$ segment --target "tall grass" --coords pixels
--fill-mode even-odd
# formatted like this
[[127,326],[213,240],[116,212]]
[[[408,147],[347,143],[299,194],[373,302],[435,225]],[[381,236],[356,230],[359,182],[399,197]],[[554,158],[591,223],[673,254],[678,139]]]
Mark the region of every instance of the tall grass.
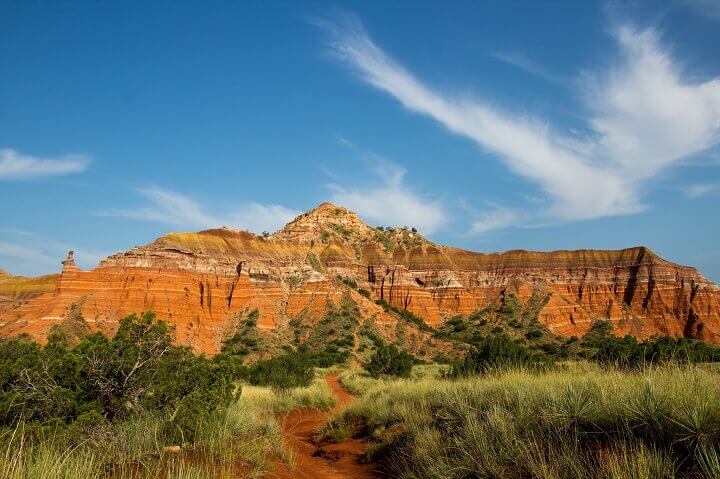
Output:
[[720,375],[698,367],[668,366],[639,372],[605,371],[590,365],[580,365],[543,373],[524,371],[497,371],[486,376],[451,381],[432,379],[368,382],[359,375],[347,372],[344,379],[365,391],[363,397],[348,409],[338,422],[359,425],[356,432],[363,431],[374,444],[370,454],[383,463],[392,475],[400,477],[431,478],[495,477],[500,478],[635,478],[720,477],[718,446],[720,439]]
[[449,372],[451,368],[447,365],[435,364],[428,364],[426,365],[417,365],[413,367],[410,378],[374,378],[368,374],[365,370],[359,368],[345,370],[340,373],[339,378],[344,387],[354,394],[363,394],[370,389],[383,389],[390,384],[406,382],[415,382],[426,379],[439,379]]
[[282,439],[278,424],[273,417],[261,413],[241,403],[237,403],[222,411],[199,427],[192,444],[186,444],[179,454],[163,452],[163,432],[159,423],[151,418],[139,419],[120,424],[96,427],[83,436],[81,441],[62,430],[48,435],[27,429],[21,423],[14,431],[6,431],[0,439],[0,479],[42,479],[49,478],[78,479],[113,478],[211,478],[236,477],[235,470],[243,470],[242,477],[259,477],[269,471],[268,457],[273,456],[283,457]]
[[132,417],[120,423],[98,425],[80,429],[64,426],[51,429],[19,424],[13,429],[0,431],[0,479],[98,479],[102,478],[157,479],[261,477],[269,472],[269,458],[278,457],[290,464],[293,457],[283,449],[281,431],[274,415],[300,407],[309,407],[327,410],[334,406],[335,400],[323,377],[328,371],[319,370],[309,387],[282,390],[244,385],[239,400],[198,425],[192,443],[184,444],[180,453],[169,453],[164,451],[166,433],[163,422],[157,417],[150,415]]
[[313,381],[306,387],[301,387],[284,390],[247,385],[243,385],[240,403],[254,410],[275,414],[289,411],[293,409],[303,407],[324,410],[330,410],[335,404],[335,399],[324,378],[331,369],[316,369]]
[[105,478],[156,479],[261,477],[270,471],[270,457],[278,457],[290,464],[293,458],[283,448],[281,431],[274,415],[299,407],[310,407],[328,410],[336,403],[324,379],[324,371],[320,371],[308,387],[283,391],[245,385],[239,400],[198,425],[192,443],[184,444],[180,453],[169,453],[164,451],[166,432],[162,421],[154,416],[136,416],[120,423],[96,425],[82,430],[61,425],[52,430],[19,424],[13,429],[0,431],[0,479],[96,479]]

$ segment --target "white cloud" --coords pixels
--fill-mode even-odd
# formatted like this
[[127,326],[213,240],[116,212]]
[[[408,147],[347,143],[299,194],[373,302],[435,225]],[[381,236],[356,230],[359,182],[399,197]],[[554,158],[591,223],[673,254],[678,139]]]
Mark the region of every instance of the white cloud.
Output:
[[330,201],[343,206],[355,212],[364,219],[377,225],[388,226],[402,226],[415,227],[425,234],[431,234],[448,221],[448,215],[438,200],[427,199],[405,184],[406,169],[375,154],[360,151],[355,145],[346,139],[342,139],[342,144],[351,149],[363,159],[379,182],[369,186],[349,186],[336,183],[328,185],[331,192]]
[[269,204],[268,205],[251,202],[236,210],[228,220],[252,231],[262,232],[260,231],[274,231],[283,227],[294,218],[301,214],[301,211],[290,209],[281,205]]
[[185,195],[159,187],[140,188],[139,193],[150,201],[149,205],[135,209],[123,209],[104,212],[103,215],[124,217],[147,221],[165,223],[185,228],[199,229],[225,226],[249,230],[256,232],[277,230],[301,213],[279,205],[272,204],[266,205],[253,202],[247,203],[224,214],[218,215],[210,213],[195,200]]
[[[677,67],[652,30],[638,31],[625,27],[617,30],[617,41],[623,57],[620,64],[605,75],[589,77],[586,94],[589,114],[587,122],[591,130],[586,139],[557,133],[546,123],[523,115],[503,112],[478,101],[440,93],[425,85],[373,43],[357,19],[351,18],[341,26],[326,22],[322,24],[333,34],[331,49],[336,56],[353,67],[365,82],[390,94],[408,109],[432,118],[454,133],[470,138],[482,148],[496,155],[515,173],[537,184],[549,198],[548,208],[536,214],[540,220],[567,221],[587,219],[640,212],[645,208],[640,198],[640,184],[662,170],[720,142],[720,79],[694,84],[683,80]],[[479,231],[494,225],[507,226],[509,221],[480,221]]]
[[[53,258],[45,253],[40,248],[24,245],[6,242],[0,242],[0,258],[4,257],[13,259],[26,261],[30,260],[37,264],[48,267],[54,264],[59,265],[57,259]],[[12,271],[8,270],[8,272],[13,273]]]
[[90,162],[90,158],[84,155],[66,155],[55,158],[40,158],[23,154],[11,149],[0,149],[0,180],[8,180],[27,179],[40,177],[65,175],[75,173],[79,173],[85,170]]
[[671,55],[660,46],[658,34],[653,29],[639,32],[628,27],[621,27],[616,35],[624,60],[621,65],[593,82],[602,84],[588,95],[593,114],[590,122],[599,139],[592,145],[594,157],[606,164],[618,166],[622,174],[633,180],[642,180],[653,176],[667,166],[683,161],[689,156],[708,149],[720,142],[720,78],[698,83],[685,82]]
[[720,189],[720,185],[716,184],[706,183],[697,184],[689,185],[682,190],[685,195],[689,198],[693,199],[713,193]]
[[74,250],[76,263],[82,268],[86,269],[95,267],[101,259],[107,257],[109,253],[90,250],[71,244],[46,239],[38,234],[12,229],[0,229],[4,236],[3,241],[0,241],[0,267],[9,273],[17,275],[26,275],[33,276],[45,274],[57,273],[61,272],[61,261],[65,259],[68,251]]
[[492,57],[500,61],[542,78],[552,83],[565,86],[569,83],[568,80],[548,70],[544,67],[520,52],[501,52],[498,51],[490,53]]
[[518,210],[498,206],[478,215],[475,220],[471,223],[470,234],[481,234],[500,229],[503,229],[517,224],[523,215]]

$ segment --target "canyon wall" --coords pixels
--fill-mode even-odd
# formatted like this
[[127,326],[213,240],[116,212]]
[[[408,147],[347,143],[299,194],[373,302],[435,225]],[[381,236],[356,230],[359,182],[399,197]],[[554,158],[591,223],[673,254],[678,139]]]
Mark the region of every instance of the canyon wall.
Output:
[[[75,303],[92,328],[112,333],[123,316],[150,310],[175,325],[177,341],[210,354],[216,353],[238,314],[257,308],[260,313],[259,327],[267,331],[284,329],[292,318],[321,318],[330,303],[337,303],[344,292],[350,292],[366,318],[373,319],[378,327],[388,329],[398,320],[373,302],[378,299],[414,313],[433,326],[455,315],[466,315],[489,305],[500,304],[504,295],[513,293],[526,302],[534,295],[546,301],[538,319],[558,334],[582,336],[596,319],[611,319],[617,334],[631,334],[643,338],[658,334],[691,337],[720,343],[720,289],[695,269],[670,263],[643,247],[612,251],[590,250],[543,252],[513,251],[485,254],[432,244],[415,231],[404,228],[376,229],[364,224],[354,213],[327,203],[295,219],[282,230],[268,237],[225,228],[193,233],[171,233],[150,244],[108,257],[94,270],[81,271],[70,257],[64,262],[62,272],[52,290],[0,310],[0,335],[30,334],[42,341]],[[351,280],[371,294],[368,299],[340,280]]]

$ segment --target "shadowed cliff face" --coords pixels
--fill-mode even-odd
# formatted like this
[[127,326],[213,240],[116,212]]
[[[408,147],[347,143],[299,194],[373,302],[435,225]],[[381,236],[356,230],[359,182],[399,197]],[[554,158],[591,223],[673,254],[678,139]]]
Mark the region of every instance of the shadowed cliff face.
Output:
[[294,317],[311,322],[325,314],[329,301],[336,303],[347,288],[337,277],[352,279],[361,288],[371,292],[371,300],[352,292],[364,317],[391,336],[397,319],[372,302],[380,298],[420,316],[431,326],[458,314],[466,315],[491,304],[498,304],[509,291],[526,301],[535,293],[548,299],[540,314],[540,321],[559,334],[581,336],[595,319],[611,319],[617,333],[646,337],[656,334],[694,337],[720,343],[720,290],[693,268],[672,264],[643,247],[611,251],[590,250],[543,252],[515,251],[485,254],[433,244],[418,233],[404,228],[376,230],[345,209],[326,203],[292,221],[285,228],[266,238],[242,231],[224,228],[192,233],[170,233],[150,244],[106,258],[94,271],[81,271],[68,260],[54,290],[2,313],[0,335],[28,333],[42,340],[71,304],[81,303],[82,314],[93,327],[110,332],[124,315],[150,309],[176,326],[177,340],[204,352],[215,353],[237,313],[257,308],[260,313],[259,327],[268,332],[283,331]]

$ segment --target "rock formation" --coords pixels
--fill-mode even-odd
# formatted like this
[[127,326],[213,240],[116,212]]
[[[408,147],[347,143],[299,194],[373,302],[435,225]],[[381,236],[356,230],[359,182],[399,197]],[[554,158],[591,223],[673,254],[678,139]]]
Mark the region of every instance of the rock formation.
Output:
[[2,313],[0,335],[28,333],[42,340],[53,325],[62,319],[69,306],[81,302],[82,314],[93,328],[112,332],[122,316],[151,309],[175,325],[177,341],[209,353],[216,353],[234,315],[255,308],[260,312],[260,327],[268,331],[284,329],[293,318],[320,318],[330,302],[336,303],[348,288],[338,277],[352,280],[371,293],[371,299],[350,291],[365,317],[374,320],[377,327],[388,334],[398,320],[371,301],[380,299],[422,317],[430,327],[457,314],[465,315],[491,304],[497,304],[510,292],[525,300],[538,293],[547,299],[538,319],[560,335],[582,335],[596,319],[611,319],[617,333],[646,337],[656,334],[693,337],[720,343],[720,289],[693,268],[667,262],[643,246],[613,251],[590,250],[542,252],[517,251],[483,254],[435,244],[408,228],[373,228],[345,209],[326,203],[300,216],[268,238],[224,227],[195,233],[170,233],[150,244],[105,258],[95,270],[80,271],[69,253],[55,290]]

